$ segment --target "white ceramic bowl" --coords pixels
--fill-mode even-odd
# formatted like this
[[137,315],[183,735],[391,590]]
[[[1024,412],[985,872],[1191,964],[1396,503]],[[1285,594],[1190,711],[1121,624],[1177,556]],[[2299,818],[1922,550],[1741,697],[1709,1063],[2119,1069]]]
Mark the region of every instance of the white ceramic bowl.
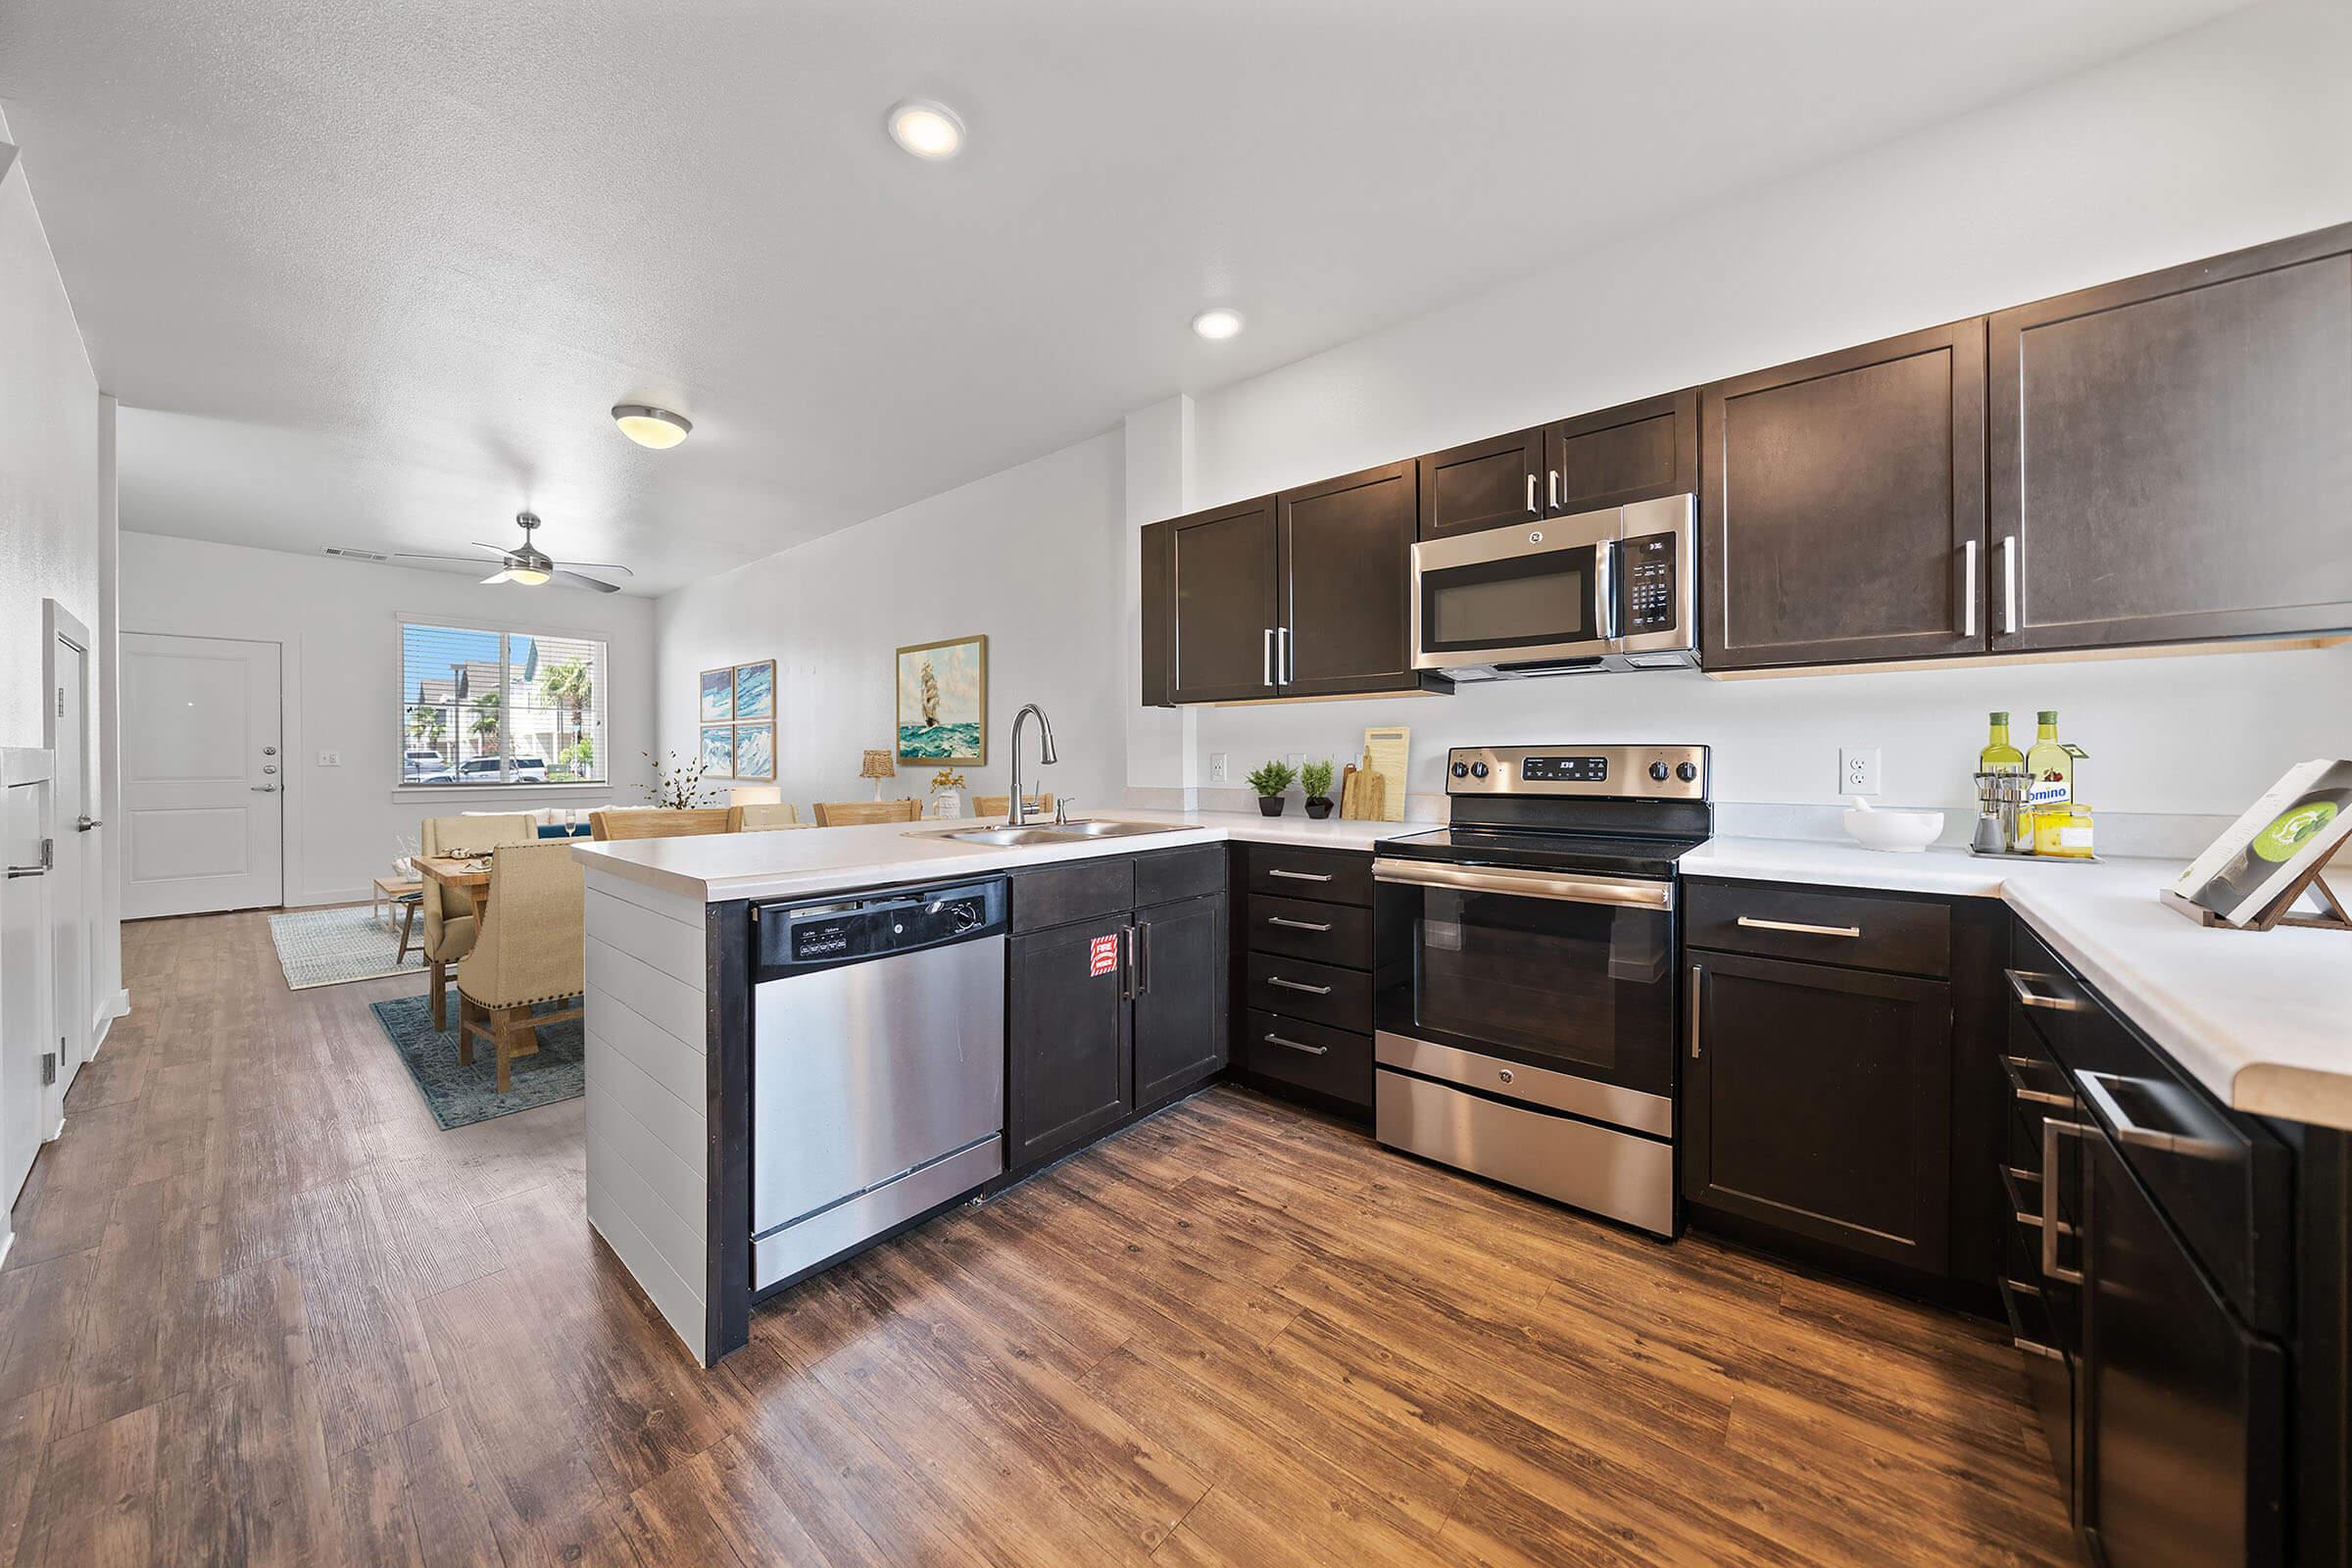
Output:
[[1844,828],[1850,837],[1867,849],[1897,853],[1918,853],[1936,840],[1943,828],[1943,811],[1906,810],[1865,810],[1849,808],[1842,814]]

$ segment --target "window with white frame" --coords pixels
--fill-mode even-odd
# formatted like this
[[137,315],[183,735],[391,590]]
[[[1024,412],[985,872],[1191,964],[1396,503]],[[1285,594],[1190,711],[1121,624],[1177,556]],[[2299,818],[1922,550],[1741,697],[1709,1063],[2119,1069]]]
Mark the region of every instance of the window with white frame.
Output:
[[607,647],[601,639],[502,628],[459,627],[404,619],[399,623],[403,758],[399,782],[405,786],[531,785],[607,781],[605,731]]

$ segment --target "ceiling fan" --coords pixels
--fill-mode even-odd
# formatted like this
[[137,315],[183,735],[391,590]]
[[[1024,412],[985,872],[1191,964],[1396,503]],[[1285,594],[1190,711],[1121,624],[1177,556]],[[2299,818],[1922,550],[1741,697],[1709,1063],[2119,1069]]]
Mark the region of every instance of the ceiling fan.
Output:
[[[619,593],[618,586],[582,573],[592,570],[633,575],[630,568],[613,564],[556,562],[532,545],[532,532],[543,525],[540,517],[526,510],[516,514],[515,522],[524,532],[519,548],[512,549],[477,541],[471,542],[474,548],[490,552],[501,560],[501,569],[482,580],[486,584],[510,582],[533,587],[557,579],[608,593]],[[487,564],[473,558],[395,552],[390,559]]]

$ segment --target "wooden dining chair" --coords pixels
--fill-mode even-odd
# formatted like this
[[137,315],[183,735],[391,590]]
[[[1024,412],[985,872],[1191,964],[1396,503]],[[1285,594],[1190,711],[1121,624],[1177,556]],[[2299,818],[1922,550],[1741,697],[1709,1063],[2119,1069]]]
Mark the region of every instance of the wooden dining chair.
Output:
[[767,803],[731,806],[728,809],[727,831],[731,833],[787,829],[809,828],[815,824],[800,822],[795,805],[789,803]]
[[[471,898],[463,891],[426,880],[420,889],[423,919],[423,954],[427,963],[431,1016],[436,1032],[447,1027],[446,997],[449,967],[468,954],[477,937]],[[530,812],[423,818],[420,826],[418,854],[435,857],[460,853],[487,854],[504,845],[536,843],[538,825]]]
[[533,1010],[542,1003],[579,1000],[584,990],[584,870],[565,842],[559,840],[502,847],[493,852],[489,902],[475,945],[458,966],[460,1001],[458,1052],[460,1063],[471,1064],[477,1036],[495,1050],[495,1091],[503,1096],[510,1088],[512,1059],[540,1051],[539,1027],[582,1017],[581,1004],[547,1014]]
[[829,803],[820,801],[814,805],[815,823],[821,827],[919,821],[919,802],[911,798],[901,800]]
[[714,807],[684,809],[645,808],[612,808],[591,813],[591,833],[593,841],[604,842],[726,833],[731,808]]
[[[979,817],[1004,816],[1008,814],[1010,796],[1006,795],[975,796],[972,801],[974,814]],[[1050,815],[1054,810],[1055,799],[1050,791],[1024,797],[1031,811]]]

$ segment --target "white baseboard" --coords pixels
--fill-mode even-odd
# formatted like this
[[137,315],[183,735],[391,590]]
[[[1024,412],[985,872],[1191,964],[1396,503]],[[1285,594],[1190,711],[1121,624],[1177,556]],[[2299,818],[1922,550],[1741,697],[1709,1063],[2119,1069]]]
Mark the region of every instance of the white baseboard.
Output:
[[90,1038],[89,1058],[94,1059],[107,1039],[113,1021],[129,1013],[131,1009],[128,990],[122,989],[116,992],[112,998],[101,1004],[93,1020]]
[[7,1205],[0,1205],[0,1265],[4,1265],[6,1257],[13,1247],[15,1235],[8,1222]]
[[370,900],[372,889],[367,885],[353,889],[312,890],[300,893],[287,893],[283,906],[290,909],[365,903]]

